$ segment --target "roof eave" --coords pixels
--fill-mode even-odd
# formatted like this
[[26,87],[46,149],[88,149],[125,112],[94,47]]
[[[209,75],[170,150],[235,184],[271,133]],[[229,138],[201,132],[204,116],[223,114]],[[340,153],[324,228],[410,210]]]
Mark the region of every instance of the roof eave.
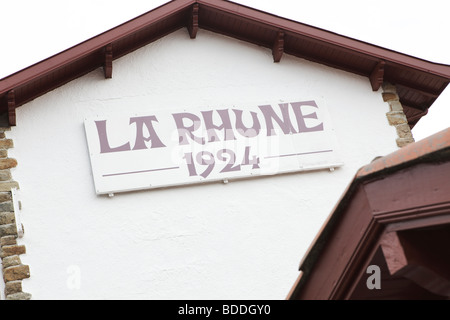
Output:
[[[400,96],[400,100],[404,105],[412,110],[409,122],[411,127],[425,114],[427,110],[445,88],[450,80],[450,66],[431,62],[383,48],[321,29],[228,1],[208,0],[175,0],[161,6],[42,61],[0,80],[0,112],[14,111],[18,107],[55,88],[104,65],[105,54],[108,44],[112,50],[111,57],[115,59],[182,27],[188,27],[190,15],[194,14],[190,7],[197,6],[198,27],[217,32],[272,49],[280,35],[284,37],[277,45],[278,62],[283,52],[336,68],[371,78],[377,67],[383,66],[379,73],[375,74],[378,83],[371,87],[376,91],[382,80],[403,86],[405,94]],[[243,22],[245,29],[232,29],[227,23],[221,24],[207,17],[216,14],[233,21]],[[298,41],[308,44],[312,49],[316,46],[330,50],[329,56],[317,56],[314,50],[310,51],[301,46],[295,46]],[[65,74],[59,78],[62,69],[66,69],[72,65],[72,74]],[[6,96],[13,90],[15,100],[11,104]],[[129,39],[140,33],[140,40],[134,42]],[[251,28],[255,30],[264,29],[265,35],[256,33],[261,31],[248,32]],[[353,63],[352,57],[359,59],[363,66]],[[410,74],[421,80],[409,82]],[[340,60],[335,56],[341,56]]]

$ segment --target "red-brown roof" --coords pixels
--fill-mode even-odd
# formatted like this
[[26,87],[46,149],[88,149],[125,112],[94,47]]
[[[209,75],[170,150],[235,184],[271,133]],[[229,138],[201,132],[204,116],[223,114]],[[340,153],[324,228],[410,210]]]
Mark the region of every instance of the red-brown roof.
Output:
[[[450,177],[450,127],[429,137],[406,146],[384,157],[379,157],[359,170],[318,234],[300,263],[300,275],[289,294],[288,299],[438,299],[450,297],[450,251],[448,245],[450,238],[450,186],[448,182]],[[368,265],[378,265],[382,271],[382,290],[367,290],[366,283]]]
[[450,80],[450,66],[427,61],[337,34],[231,2],[218,0],[174,0],[64,51],[0,80],[0,114],[9,114],[9,125],[15,125],[14,109],[57,87],[100,67],[104,67],[105,77],[112,77],[112,61],[185,26],[191,37],[195,38],[198,28],[209,30],[271,49],[275,62],[279,61],[284,53],[364,76],[368,77],[374,90],[378,89],[382,81],[387,81],[396,85],[411,128],[421,118],[446,87]]

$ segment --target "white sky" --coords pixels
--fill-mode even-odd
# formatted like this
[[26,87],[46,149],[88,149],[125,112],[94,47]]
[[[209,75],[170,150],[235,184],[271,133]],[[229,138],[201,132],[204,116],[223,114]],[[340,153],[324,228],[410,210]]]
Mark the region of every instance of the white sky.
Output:
[[[448,16],[448,0],[381,0],[373,1],[351,0],[316,0],[312,1],[292,0],[234,0],[236,2],[294,20],[430,61],[450,65],[450,20]],[[0,29],[0,78],[5,77],[131,19],[168,1],[160,0],[37,0],[3,0],[1,4]],[[427,114],[413,129],[413,135],[417,141],[437,132],[450,127],[450,85],[434,103]]]

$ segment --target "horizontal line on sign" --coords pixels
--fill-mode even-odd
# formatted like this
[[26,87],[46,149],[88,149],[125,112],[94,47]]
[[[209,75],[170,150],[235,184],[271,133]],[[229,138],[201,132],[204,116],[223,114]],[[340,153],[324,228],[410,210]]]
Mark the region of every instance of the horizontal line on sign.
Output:
[[301,153],[287,154],[282,155],[268,156],[264,157],[265,159],[274,158],[284,157],[293,156],[305,155],[309,154],[322,153],[331,152],[334,150],[320,150],[322,151],[317,151]]
[[131,174],[142,173],[148,172],[161,171],[166,170],[177,169],[180,167],[169,167],[167,168],[163,168],[153,169],[137,171],[127,172],[117,173],[101,175],[104,177],[112,176],[123,175]]

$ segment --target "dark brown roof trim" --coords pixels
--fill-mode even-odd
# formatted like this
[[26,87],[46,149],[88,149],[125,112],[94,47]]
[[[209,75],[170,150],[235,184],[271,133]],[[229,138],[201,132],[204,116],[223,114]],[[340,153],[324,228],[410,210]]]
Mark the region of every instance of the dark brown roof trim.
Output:
[[[361,256],[371,250],[367,246],[374,245],[381,229],[392,223],[399,225],[408,221],[414,221],[414,227],[422,227],[438,223],[450,225],[450,203],[447,196],[445,201],[440,200],[422,207],[416,207],[408,210],[387,212],[372,212],[369,207],[371,219],[362,218],[362,213],[353,219],[345,218],[356,196],[365,185],[378,181],[386,180],[395,173],[419,165],[448,163],[450,159],[450,128],[407,146],[386,156],[377,158],[359,170],[330,215],[303,258],[299,267],[300,275],[287,298],[292,299],[304,295],[304,288],[310,277],[315,270],[316,265],[319,260],[330,253],[329,246],[335,241],[333,237],[340,238],[334,234],[339,226],[346,225],[355,232],[351,236],[356,239],[359,244],[354,253],[349,249],[346,255],[348,264],[344,272],[350,273],[350,268],[355,265],[360,265]],[[329,296],[325,299],[341,298],[337,288],[327,288]],[[435,186],[436,190],[422,190],[431,194],[440,188]],[[422,189],[419,184],[414,189]],[[357,224],[356,219],[361,219]],[[445,180],[445,175],[441,178]],[[356,278],[357,274],[352,274]]]
[[250,21],[256,22],[263,26],[268,26],[289,33],[315,40],[319,42],[337,46],[359,54],[363,56],[371,56],[376,61],[386,60],[401,65],[437,75],[441,75],[444,79],[449,79],[450,75],[450,65],[439,64],[431,62],[381,47],[348,37],[339,34],[284,18],[242,5],[227,1],[205,0],[199,0],[198,3],[203,4],[218,11],[228,13]]
[[[185,26],[191,38],[195,38],[199,27],[272,49],[274,62],[280,61],[285,53],[360,75],[367,76],[370,80],[373,90],[377,90],[382,82],[386,81],[398,85],[400,100],[414,117],[408,118],[411,127],[415,124],[447,86],[450,80],[450,66],[431,62],[400,53],[321,29],[280,17],[258,10],[228,1],[212,0],[174,0],[53,56],[0,80],[0,114],[9,114],[9,124],[14,125],[14,109],[70,81],[98,68],[103,68],[105,78],[112,77],[113,66],[112,61]],[[9,98],[14,90],[14,104]]]

